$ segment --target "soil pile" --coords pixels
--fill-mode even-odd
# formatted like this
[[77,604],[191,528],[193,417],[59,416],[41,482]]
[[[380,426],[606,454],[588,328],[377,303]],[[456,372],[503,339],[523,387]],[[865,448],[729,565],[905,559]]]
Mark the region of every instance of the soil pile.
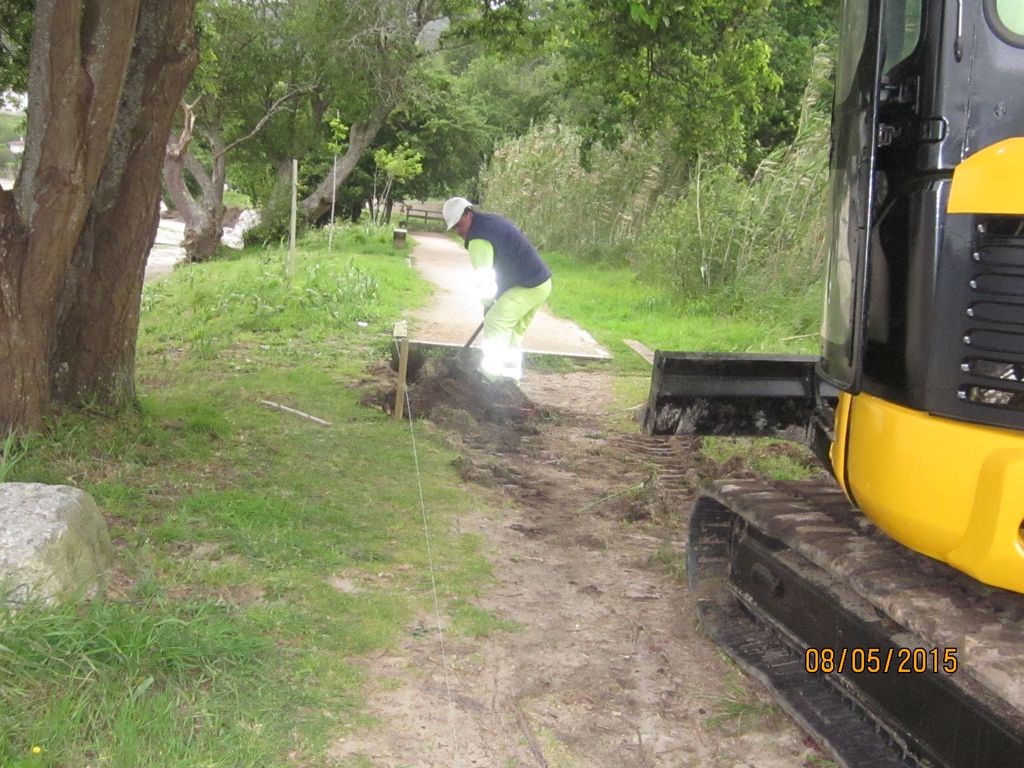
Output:
[[[538,421],[550,417],[549,412],[539,407],[514,383],[508,380],[488,381],[479,372],[470,356],[451,355],[427,360],[410,357],[407,392],[407,412],[415,419],[426,419],[461,436],[464,442],[499,453],[516,451],[523,437],[536,434]],[[393,413],[397,389],[394,372],[398,362],[393,361],[390,370],[377,371],[378,378],[369,383],[372,392],[363,398],[363,404]],[[381,377],[388,382],[381,388]]]
[[486,380],[468,357],[448,356],[429,361],[417,371],[409,387],[409,401],[414,418],[429,418],[443,421],[445,412],[456,410],[467,413],[476,421],[521,428],[536,416],[536,407],[516,384],[506,379],[491,382]]

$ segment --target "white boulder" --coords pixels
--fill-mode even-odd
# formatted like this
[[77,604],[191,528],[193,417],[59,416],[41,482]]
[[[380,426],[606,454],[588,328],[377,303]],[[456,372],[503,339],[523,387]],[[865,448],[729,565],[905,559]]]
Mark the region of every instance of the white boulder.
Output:
[[84,591],[90,592],[95,590],[113,563],[114,554],[105,520],[91,496],[79,489],[68,486],[31,483],[0,483],[0,591],[5,592],[7,601],[18,602],[30,597],[50,602]]
[[221,240],[222,244],[230,248],[239,250],[244,247],[244,237],[245,233],[255,227],[259,222],[260,218],[258,212],[252,209],[245,209],[241,213],[234,227],[224,230]]

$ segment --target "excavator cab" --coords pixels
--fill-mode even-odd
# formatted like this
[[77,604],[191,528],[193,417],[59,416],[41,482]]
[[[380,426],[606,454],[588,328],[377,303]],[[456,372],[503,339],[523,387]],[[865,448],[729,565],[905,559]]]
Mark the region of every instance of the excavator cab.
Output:
[[1024,3],[1019,0],[850,0],[843,2],[830,153],[831,236],[819,356],[761,356],[658,352],[644,427],[649,433],[788,434],[797,426],[855,505],[885,532],[908,547],[949,564],[988,584],[1024,593],[1024,289],[1024,100],[1017,95],[1024,80]]
[[[1024,766],[1024,514],[1024,97],[1024,0],[843,0],[830,153],[831,236],[819,356],[733,355],[656,351],[643,429],[650,434],[802,435],[834,477],[821,482],[718,481],[696,500],[689,522],[687,570],[703,625],[739,663],[768,685],[797,720],[824,741],[842,766]],[[920,657],[921,665],[891,663]],[[834,694],[841,706],[821,703]]]
[[842,48],[837,66],[832,159],[832,237],[818,374],[840,390],[829,459],[835,475],[851,500],[881,528],[906,546],[950,564],[988,584],[1024,593],[1024,382],[1024,210],[1024,187],[1019,182],[1024,150],[1024,100],[1018,99],[1016,83],[1024,82],[1024,4],[1007,0],[927,2],[920,0],[877,0],[844,3]]

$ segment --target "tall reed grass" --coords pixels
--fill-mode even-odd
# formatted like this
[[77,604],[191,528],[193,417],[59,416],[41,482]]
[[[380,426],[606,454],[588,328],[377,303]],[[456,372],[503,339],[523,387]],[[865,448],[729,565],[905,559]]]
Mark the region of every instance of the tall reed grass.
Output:
[[641,281],[672,286],[679,294],[718,308],[754,315],[799,296],[800,327],[809,330],[817,322],[821,277],[828,246],[826,220],[829,131],[828,101],[832,64],[826,45],[817,50],[802,104],[798,132],[793,142],[770,151],[751,176],[738,168],[698,159],[690,163],[672,154],[672,137],[666,134],[643,140],[632,138],[616,149],[595,148],[585,169],[580,160],[581,138],[572,128],[547,123],[501,146],[481,178],[485,207],[509,215],[543,248],[562,250],[577,259],[600,259],[631,264]]
[[827,252],[827,195],[829,119],[820,98],[831,67],[828,57],[821,50],[816,57],[812,78],[805,92],[797,135],[791,144],[777,147],[764,158],[749,179],[730,166],[704,164],[699,158],[692,171],[687,185],[678,197],[661,199],[633,250],[630,259],[643,279],[668,281],[684,293],[697,294],[710,289],[721,295],[723,287],[744,300],[762,294],[795,294],[820,281]]
[[497,149],[490,164],[482,173],[481,186],[484,207],[510,217],[542,248],[567,251],[580,258],[591,260],[622,260],[641,232],[659,194],[672,183],[678,169],[667,149],[670,137],[660,136],[648,141],[632,139],[613,149],[597,146],[585,152],[580,134],[572,128],[550,122],[536,127],[525,135],[508,141]]

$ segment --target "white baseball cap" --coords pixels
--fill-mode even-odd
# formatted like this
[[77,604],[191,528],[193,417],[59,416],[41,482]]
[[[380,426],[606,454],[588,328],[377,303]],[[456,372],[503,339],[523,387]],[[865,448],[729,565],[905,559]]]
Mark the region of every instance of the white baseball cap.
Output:
[[447,229],[450,230],[459,221],[466,209],[472,208],[472,204],[467,199],[460,197],[452,197],[445,202],[442,209],[442,215]]

